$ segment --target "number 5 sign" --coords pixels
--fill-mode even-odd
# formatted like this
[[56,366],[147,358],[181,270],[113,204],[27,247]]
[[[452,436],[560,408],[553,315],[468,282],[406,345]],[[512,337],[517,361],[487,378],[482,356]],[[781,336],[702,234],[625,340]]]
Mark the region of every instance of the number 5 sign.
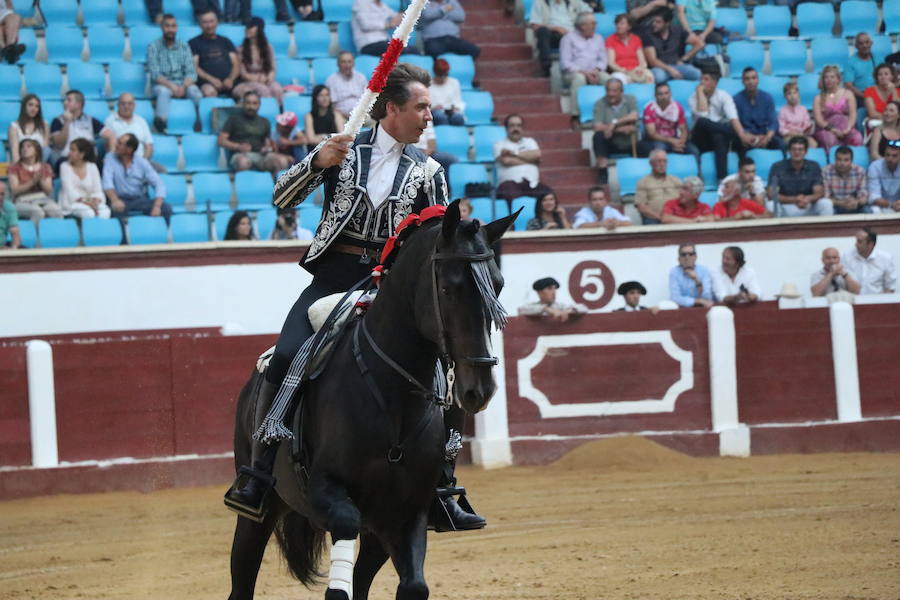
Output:
[[569,276],[568,287],[570,295],[574,301],[583,304],[592,310],[600,309],[609,303],[613,296],[615,288],[615,280],[612,273],[604,263],[597,261],[584,261],[575,265]]

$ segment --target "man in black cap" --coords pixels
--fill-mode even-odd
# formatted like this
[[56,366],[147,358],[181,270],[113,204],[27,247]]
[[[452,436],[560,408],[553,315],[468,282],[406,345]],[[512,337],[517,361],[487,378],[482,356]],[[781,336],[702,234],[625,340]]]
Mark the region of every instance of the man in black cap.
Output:
[[625,306],[614,310],[614,312],[624,311],[628,312],[649,310],[640,304],[641,297],[647,293],[646,289],[640,282],[634,281],[628,281],[621,284],[617,289],[617,293],[623,296],[625,301]]
[[560,285],[553,277],[547,277],[536,280],[531,287],[537,292],[539,301],[523,305],[518,310],[519,316],[546,317],[563,322],[574,316],[578,316],[587,312],[588,308],[580,304],[570,305],[556,302],[556,292]]

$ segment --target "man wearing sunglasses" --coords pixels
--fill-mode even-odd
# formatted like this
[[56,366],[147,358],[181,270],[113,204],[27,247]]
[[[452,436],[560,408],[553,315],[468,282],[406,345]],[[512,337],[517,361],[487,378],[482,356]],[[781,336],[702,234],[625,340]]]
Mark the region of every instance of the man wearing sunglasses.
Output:
[[871,163],[868,169],[868,194],[873,212],[900,212],[900,140],[893,140],[888,142],[885,150],[884,157]]
[[697,258],[696,247],[692,244],[681,244],[678,249],[678,265],[672,268],[669,274],[669,286],[671,299],[682,307],[691,307],[695,306],[710,307],[713,303],[713,287],[711,273],[707,267],[696,264]]

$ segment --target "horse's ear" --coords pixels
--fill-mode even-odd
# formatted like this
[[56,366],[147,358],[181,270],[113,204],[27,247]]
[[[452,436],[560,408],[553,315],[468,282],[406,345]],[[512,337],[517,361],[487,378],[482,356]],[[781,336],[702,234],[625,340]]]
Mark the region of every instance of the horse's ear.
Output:
[[453,238],[461,219],[459,209],[459,200],[455,200],[448,206],[444,215],[442,229],[443,236],[449,241]]
[[516,212],[500,219],[494,221],[484,226],[484,227],[489,245],[493,245],[498,240],[502,237],[519,215],[523,208],[520,207]]

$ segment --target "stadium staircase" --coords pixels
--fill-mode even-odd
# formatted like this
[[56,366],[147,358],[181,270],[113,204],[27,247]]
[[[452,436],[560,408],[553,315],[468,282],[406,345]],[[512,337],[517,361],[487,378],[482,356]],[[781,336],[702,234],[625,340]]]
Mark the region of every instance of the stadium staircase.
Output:
[[582,148],[581,133],[571,130],[570,115],[562,111],[559,97],[551,93],[550,78],[538,76],[539,64],[525,40],[525,28],[504,12],[503,0],[462,0],[467,15],[462,30],[462,37],[480,46],[482,50],[477,62],[477,75],[481,89],[491,92],[494,102],[494,118],[500,124],[509,113],[520,113],[524,118],[526,135],[536,139],[542,151],[541,180],[556,191],[561,204],[570,205],[581,205],[585,204],[586,189],[597,182],[597,171],[590,166],[590,153]]

